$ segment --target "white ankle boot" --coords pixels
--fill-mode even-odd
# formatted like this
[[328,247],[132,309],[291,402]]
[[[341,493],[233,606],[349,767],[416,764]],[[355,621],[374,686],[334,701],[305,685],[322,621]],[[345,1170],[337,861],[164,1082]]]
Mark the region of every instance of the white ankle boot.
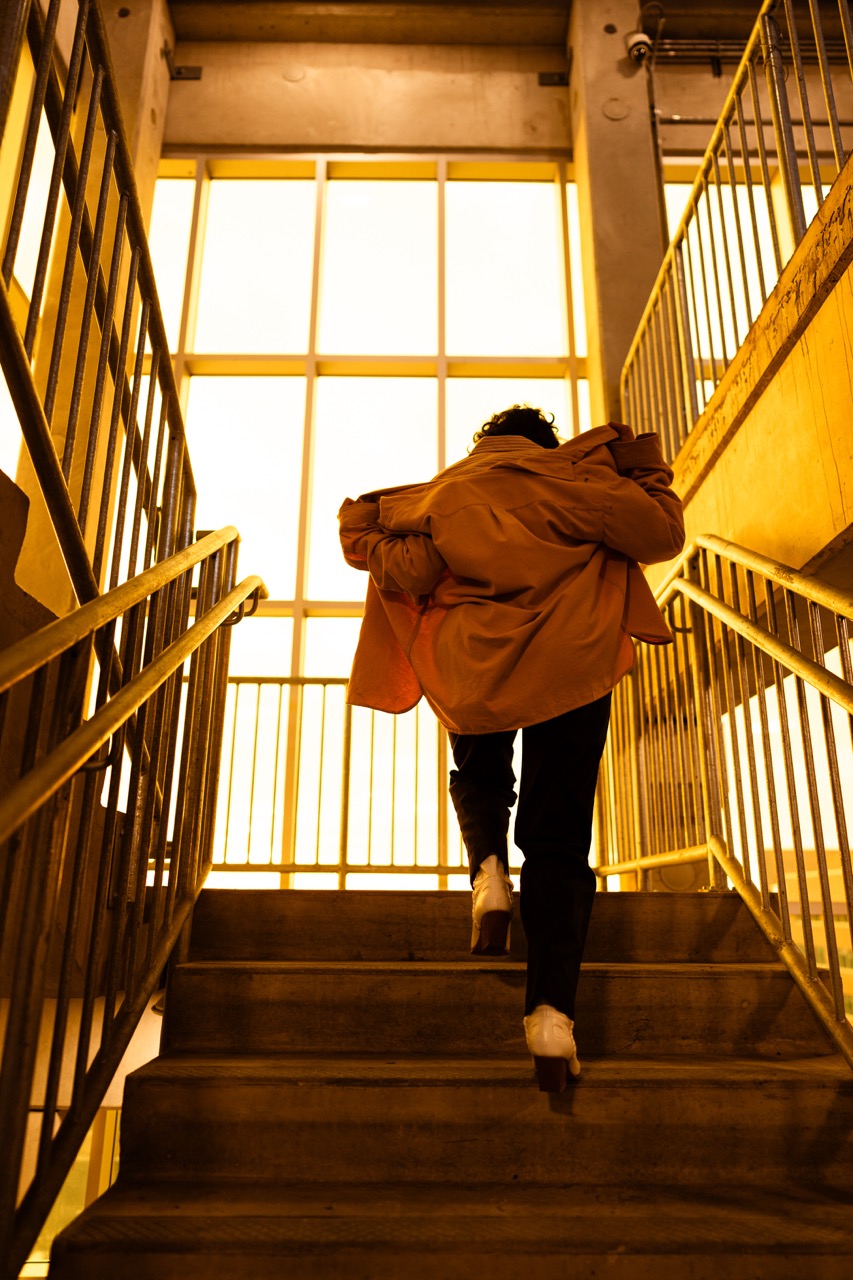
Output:
[[503,955],[508,953],[512,907],[512,884],[497,855],[491,855],[481,863],[473,882],[472,907],[473,924],[471,946],[471,955]]
[[581,1073],[573,1032],[574,1022],[564,1014],[550,1005],[543,1004],[536,1007],[532,1013],[524,1018],[524,1027],[528,1049],[533,1057],[540,1091],[561,1092],[568,1086],[568,1076],[575,1078]]

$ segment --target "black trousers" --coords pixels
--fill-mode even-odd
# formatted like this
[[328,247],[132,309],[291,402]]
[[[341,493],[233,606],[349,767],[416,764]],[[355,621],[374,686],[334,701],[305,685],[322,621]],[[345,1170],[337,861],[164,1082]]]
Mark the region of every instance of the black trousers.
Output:
[[[596,782],[609,722],[611,694],[551,720],[522,729],[522,763],[514,841],[525,856],[521,871],[521,918],[529,946],[525,1014],[540,1004],[550,1004],[574,1019],[575,994],[597,880],[588,863]],[[456,768],[450,772],[450,791],[468,855],[472,881],[481,862],[493,853],[508,867],[507,838],[510,810],[516,799],[512,757],[516,730],[482,735],[449,735]]]

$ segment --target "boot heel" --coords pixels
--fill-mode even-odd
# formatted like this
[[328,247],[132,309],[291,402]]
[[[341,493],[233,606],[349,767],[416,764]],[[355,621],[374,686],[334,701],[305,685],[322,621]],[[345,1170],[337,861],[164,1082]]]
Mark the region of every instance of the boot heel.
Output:
[[472,933],[471,954],[484,955],[506,955],[509,949],[510,928],[511,916],[505,911],[492,911],[484,914],[478,929],[475,923]]
[[536,1072],[539,1090],[543,1092],[559,1093],[566,1090],[568,1083],[568,1061],[564,1058],[534,1056],[534,1064]]

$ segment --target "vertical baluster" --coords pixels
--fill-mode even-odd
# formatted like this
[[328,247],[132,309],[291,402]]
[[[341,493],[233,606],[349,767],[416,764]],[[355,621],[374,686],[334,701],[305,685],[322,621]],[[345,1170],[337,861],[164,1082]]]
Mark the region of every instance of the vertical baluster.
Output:
[[764,134],[764,123],[761,110],[760,96],[754,62],[750,61],[748,69],[752,103],[763,188],[769,217],[776,275],[780,274],[783,266],[778,228],[775,208],[772,197],[772,186]]
[[66,79],[61,112],[54,143],[55,153],[48,193],[44,220],[24,336],[24,346],[28,356],[32,357],[44,293],[61,187],[79,78],[85,54],[85,28],[89,6],[88,0],[79,0],[79,8]]
[[[33,90],[2,268],[2,276],[7,289],[11,283],[23,222],[41,120],[53,59],[57,24],[62,0],[51,0],[39,44],[39,53]],[[0,84],[0,138],[5,134],[8,112],[12,99],[25,27],[38,12],[36,7],[22,0],[0,7],[0,66],[2,73]]]

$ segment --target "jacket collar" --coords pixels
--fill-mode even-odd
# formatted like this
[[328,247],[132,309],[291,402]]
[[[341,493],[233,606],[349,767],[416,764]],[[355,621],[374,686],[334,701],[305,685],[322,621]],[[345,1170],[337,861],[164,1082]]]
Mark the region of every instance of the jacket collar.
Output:
[[572,460],[578,460],[596,448],[617,438],[620,434],[612,424],[605,424],[584,432],[558,446],[556,450],[544,449],[522,436],[510,436],[484,437],[476,443],[469,456],[488,453],[515,454],[546,458],[568,458]]

